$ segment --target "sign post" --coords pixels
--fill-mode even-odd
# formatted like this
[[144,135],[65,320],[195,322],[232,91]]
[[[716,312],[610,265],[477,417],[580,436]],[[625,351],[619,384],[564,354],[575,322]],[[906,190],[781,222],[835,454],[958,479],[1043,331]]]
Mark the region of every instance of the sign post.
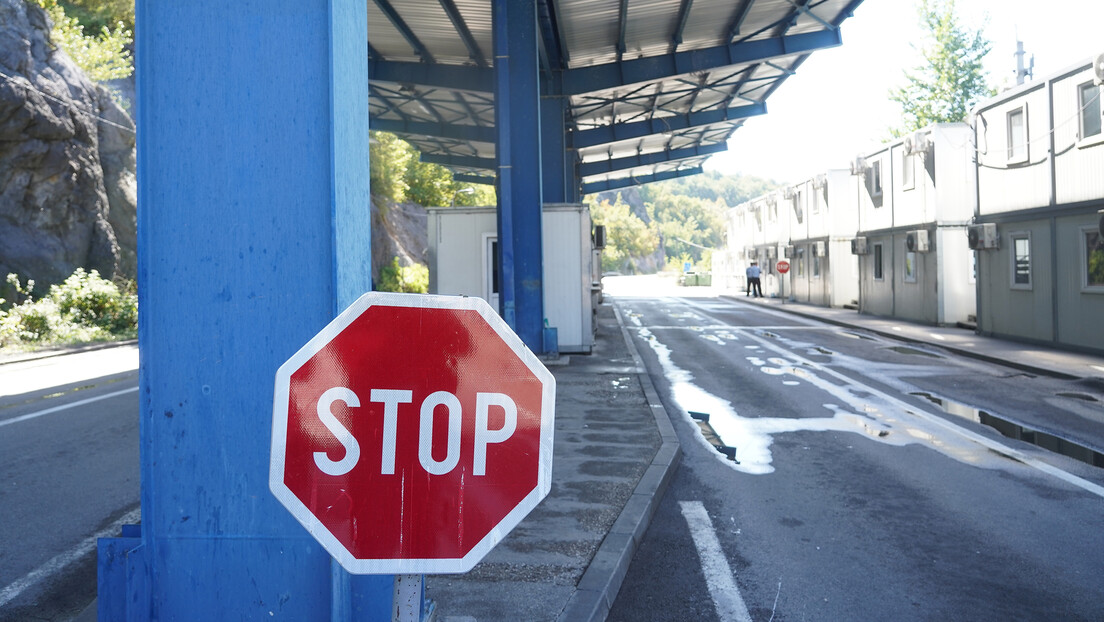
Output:
[[[551,485],[555,379],[485,301],[475,298],[369,292],[357,300],[281,366],[276,374],[269,485],[274,495],[344,569],[351,573],[408,575],[468,572],[548,494]],[[418,577],[398,577],[396,595],[403,581]]]
[[780,279],[780,283],[782,298],[782,304],[785,304],[785,281],[784,276],[790,271],[790,264],[787,260],[783,259],[777,262],[776,267],[777,271],[783,276]]

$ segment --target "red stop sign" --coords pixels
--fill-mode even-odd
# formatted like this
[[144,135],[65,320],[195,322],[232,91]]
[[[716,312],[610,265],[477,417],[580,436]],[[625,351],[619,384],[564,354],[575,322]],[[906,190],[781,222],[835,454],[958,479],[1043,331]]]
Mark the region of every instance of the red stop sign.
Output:
[[790,269],[790,263],[785,260],[779,260],[776,265],[777,271],[782,274],[786,274]]
[[278,499],[345,569],[357,574],[405,574],[464,572],[470,569],[549,493],[551,481],[555,379],[483,299],[370,292],[360,298],[278,369],[276,380],[269,487]]

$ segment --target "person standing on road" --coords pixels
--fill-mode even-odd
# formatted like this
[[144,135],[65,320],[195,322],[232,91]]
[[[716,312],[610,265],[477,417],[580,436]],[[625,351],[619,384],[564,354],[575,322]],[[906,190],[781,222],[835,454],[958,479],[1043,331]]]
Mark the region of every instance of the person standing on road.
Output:
[[762,297],[760,275],[761,277],[761,270],[757,262],[752,262],[750,266],[746,269],[747,283],[747,296],[751,295],[754,290],[755,297]]

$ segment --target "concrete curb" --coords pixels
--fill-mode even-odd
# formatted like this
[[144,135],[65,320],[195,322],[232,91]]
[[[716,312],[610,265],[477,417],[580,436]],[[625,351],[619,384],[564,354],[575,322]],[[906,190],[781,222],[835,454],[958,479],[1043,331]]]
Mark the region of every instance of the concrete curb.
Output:
[[613,308],[627,346],[637,368],[637,373],[662,440],[661,445],[631,496],[597,551],[558,618],[558,622],[601,622],[605,620],[622,585],[635,552],[639,546],[681,458],[682,452],[673,426],[628,331],[618,308]]

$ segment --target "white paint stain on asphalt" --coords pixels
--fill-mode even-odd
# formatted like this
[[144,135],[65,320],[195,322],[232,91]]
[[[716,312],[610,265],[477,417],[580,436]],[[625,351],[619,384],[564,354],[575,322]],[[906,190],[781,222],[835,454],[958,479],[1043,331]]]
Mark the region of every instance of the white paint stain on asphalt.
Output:
[[656,338],[648,328],[640,328],[639,333],[652,348],[671,386],[672,395],[689,421],[688,411],[709,413],[711,425],[723,443],[736,448],[737,464],[716,453],[716,457],[734,469],[751,474],[766,474],[774,471],[770,447],[774,434],[803,431],[834,431],[855,433],[875,441],[896,446],[920,443],[962,462],[985,468],[1011,468],[1006,456],[1098,496],[1104,497],[1104,488],[1011,448],[999,442],[922,411],[895,397],[834,370],[817,364],[787,350],[781,345],[749,332],[746,336],[777,356],[766,359],[779,367],[757,365],[763,373],[782,376],[792,374],[820,389],[842,404],[827,403],[823,406],[835,414],[831,417],[807,418],[741,417],[729,402],[695,386],[692,373],[679,367],[672,361],[670,349]]

